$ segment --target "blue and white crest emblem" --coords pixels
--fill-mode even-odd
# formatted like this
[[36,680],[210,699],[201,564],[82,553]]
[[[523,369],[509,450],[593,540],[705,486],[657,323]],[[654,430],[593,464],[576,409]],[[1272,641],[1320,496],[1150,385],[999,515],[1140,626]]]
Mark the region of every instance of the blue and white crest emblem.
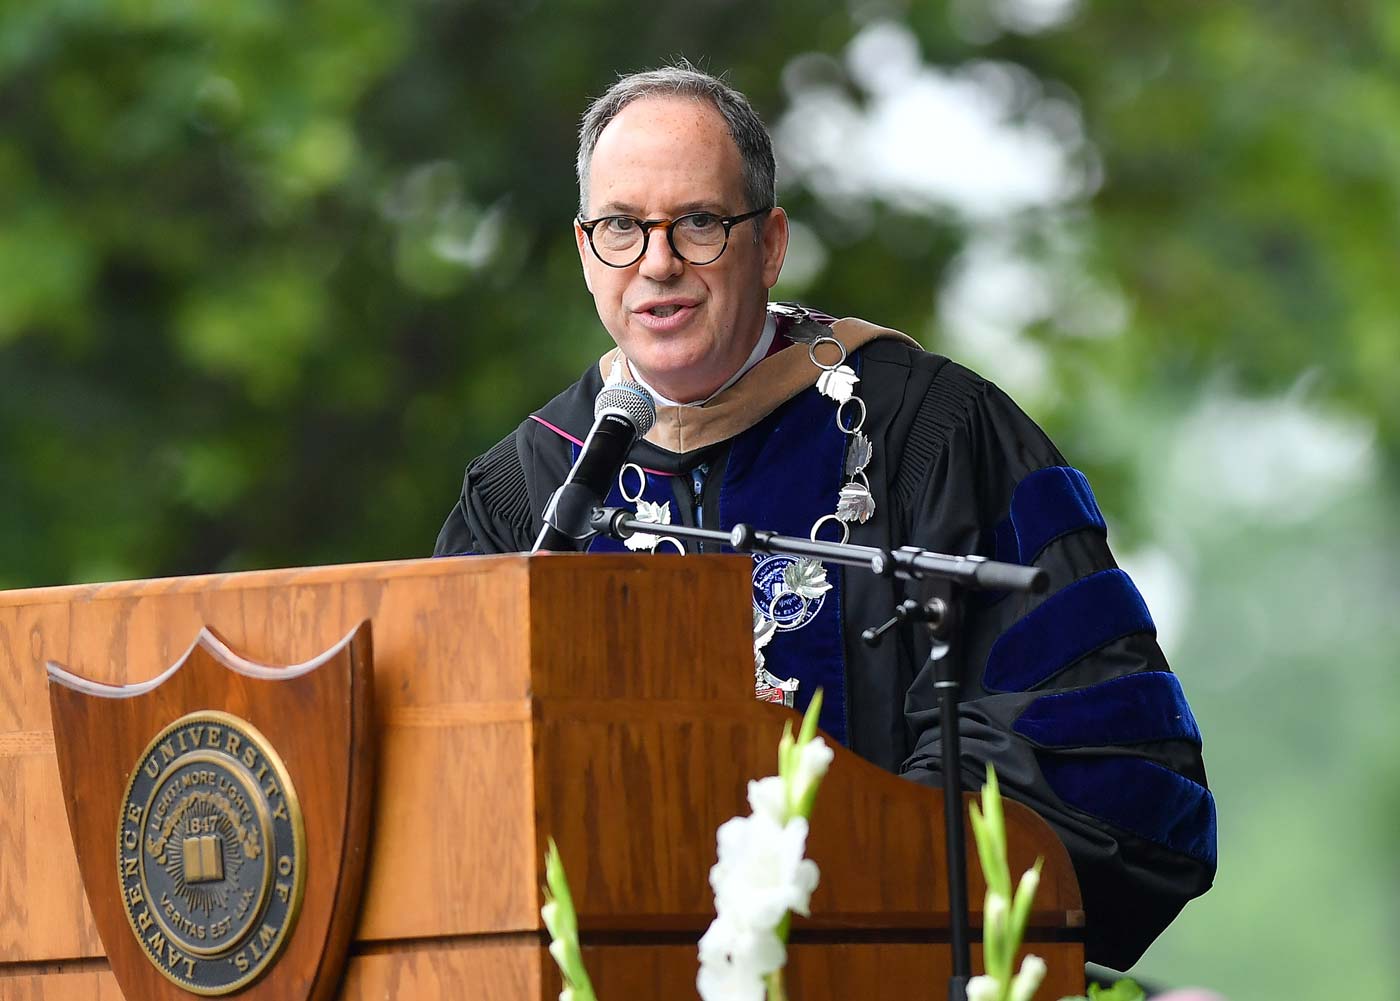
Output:
[[773,621],[778,631],[790,631],[802,628],[813,620],[824,605],[826,593],[832,587],[825,579],[825,568],[817,560],[787,555],[772,555],[761,557],[756,555],[753,576],[753,604],[758,614]]

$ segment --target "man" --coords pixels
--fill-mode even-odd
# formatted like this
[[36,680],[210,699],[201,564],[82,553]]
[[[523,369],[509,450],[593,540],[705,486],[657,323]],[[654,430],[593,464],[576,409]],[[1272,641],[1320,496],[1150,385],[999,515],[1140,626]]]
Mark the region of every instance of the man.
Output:
[[[769,135],[742,95],[714,78],[683,65],[622,78],[583,117],[578,158],[580,209],[574,229],[585,281],[617,349],[468,468],[461,497],[438,537],[437,554],[526,551],[540,528],[539,511],[567,473],[605,381],[635,379],[653,392],[660,414],[607,502],[637,504],[663,535],[666,520],[726,529],[741,521],[789,535],[983,555],[1043,567],[1052,581],[1047,596],[971,596],[956,650],[962,687],[959,721],[966,783],[976,789],[993,761],[1006,791],[1045,816],[1066,843],[1081,882],[1088,920],[1087,956],[1125,970],[1188,900],[1209,888],[1215,865],[1214,808],[1199,755],[1200,737],[1179,685],[1165,664],[1143,601],[1106,548],[1106,529],[1087,482],[1003,393],[974,374],[887,329],[766,302],[788,247],[788,218],[775,204],[774,163]],[[859,642],[860,629],[885,619],[903,594],[899,583],[784,556],[755,560],[756,694],[803,707],[817,685],[826,690],[822,727],[863,757],[923,783],[939,782],[940,724],[924,635],[911,629],[872,650]],[[593,551],[621,548],[609,540],[595,540]]]

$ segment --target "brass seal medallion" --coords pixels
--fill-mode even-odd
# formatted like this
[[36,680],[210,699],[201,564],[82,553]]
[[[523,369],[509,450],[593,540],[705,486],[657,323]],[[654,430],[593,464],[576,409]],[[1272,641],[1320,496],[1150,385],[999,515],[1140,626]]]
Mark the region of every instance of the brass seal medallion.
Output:
[[125,910],[132,930],[152,963],[170,980],[196,995],[223,995],[246,987],[272,963],[292,931],[300,906],[305,880],[305,834],[298,800],[283,763],[266,738],[247,722],[221,711],[198,711],[175,720],[154,738],[135,764],[122,801],[117,840],[117,865]]

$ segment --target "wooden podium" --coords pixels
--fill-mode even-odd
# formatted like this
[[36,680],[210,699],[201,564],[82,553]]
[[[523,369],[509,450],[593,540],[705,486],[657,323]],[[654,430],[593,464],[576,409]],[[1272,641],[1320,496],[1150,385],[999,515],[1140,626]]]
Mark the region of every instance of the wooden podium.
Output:
[[[312,661],[367,621],[372,635],[374,781],[368,827],[363,890],[336,899],[350,937],[343,979],[323,981],[315,996],[378,998],[554,999],[560,988],[539,917],[545,839],[558,841],[579,908],[586,960],[601,1000],[695,997],[696,941],[714,915],[708,877],[719,823],[746,810],[746,780],[775,772],[777,739],[791,711],[753,701],[749,560],[745,557],[570,556],[465,557],[0,592],[0,1000],[122,999],[93,915],[124,904],[84,894],[55,749],[72,735],[53,732],[46,664],[113,686],[153,680],[177,662],[206,627],[245,659],[274,667]],[[943,998],[950,964],[940,794],[887,774],[839,748],[815,810],[808,853],[822,868],[811,919],[795,923],[787,978],[793,1000]],[[1066,853],[1049,828],[1029,810],[1007,803],[1012,874],[1046,858],[1027,946],[1051,966],[1040,999],[1083,991],[1082,904]],[[118,816],[90,818],[81,796],[70,804],[77,819],[118,831]],[[337,876],[312,853],[307,887]],[[297,705],[306,734],[318,734],[318,707]],[[968,883],[977,912],[985,885],[973,858]],[[233,996],[273,998],[264,977]],[[290,780],[302,789],[314,780],[289,759]]]

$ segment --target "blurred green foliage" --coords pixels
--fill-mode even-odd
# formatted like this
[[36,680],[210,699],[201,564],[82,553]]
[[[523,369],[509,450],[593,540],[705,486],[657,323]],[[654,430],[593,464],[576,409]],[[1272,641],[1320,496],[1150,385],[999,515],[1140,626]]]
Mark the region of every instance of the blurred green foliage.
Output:
[[[1178,659],[1207,736],[1207,759],[1221,797],[1222,883],[1149,954],[1147,973],[1266,996],[1324,995],[1330,957],[1371,965],[1376,996],[1394,995],[1400,976],[1370,949],[1395,930],[1395,909],[1379,888],[1396,874],[1384,837],[1399,812],[1395,738],[1382,718],[1396,629],[1385,596],[1397,593],[1395,512],[1400,423],[1400,5],[1389,3],[1084,4],[1064,25],[1038,34],[1001,30],[988,12],[1014,2],[749,4],[718,0],[635,9],[596,0],[284,4],[261,0],[50,0],[4,7],[0,29],[0,587],[424,555],[454,498],[463,465],[573,378],[608,345],[580,280],[572,236],[574,127],[585,102],[617,74],[684,55],[729,77],[773,123],[788,109],[783,70],[805,52],[841,59],[851,38],[877,17],[907,24],[928,63],[1016,62],[1076,108],[1101,168],[1101,185],[1066,209],[1088,275],[1127,304],[1114,336],[1066,337],[1047,321],[1023,333],[1043,350],[1056,393],[1031,408],[1096,484],[1121,546],[1165,545],[1190,572],[1193,596]],[[1275,525],[1183,491],[1171,472],[1194,467],[1177,429],[1221,388],[1255,399],[1289,394],[1375,435],[1376,466],[1343,497]],[[784,184],[784,204],[825,248],[825,262],[789,292],[826,309],[906,329],[938,347],[936,291],[971,234],[965,221],[872,198],[862,222],[800,183]],[[1338,697],[1323,725],[1306,713],[1319,690]],[[1319,556],[1325,549],[1365,562],[1355,575]],[[1284,848],[1269,832],[1308,817]],[[1302,955],[1322,972],[1301,981],[1292,968]],[[1316,790],[1347,822],[1308,807]],[[1322,760],[1307,745],[1318,730],[1332,738]],[[1311,893],[1315,919],[1285,916]],[[1360,917],[1326,895],[1345,886]]]
[[[602,3],[379,4],[358,0],[312,5],[65,1],[7,10],[0,32],[0,446],[6,478],[0,494],[0,583],[12,585],[422,554],[450,502],[460,467],[607,346],[579,281],[571,238],[573,128],[584,101],[618,72],[684,54],[729,75],[773,121],[783,112],[782,67],[804,51],[837,54],[874,11],[817,5],[670,5],[638,18]],[[1114,497],[1133,492],[1122,457],[1101,449],[1095,427],[1132,398],[1184,399],[1222,367],[1247,392],[1278,391],[1311,372],[1319,392],[1376,419],[1392,456],[1400,439],[1397,230],[1400,213],[1400,94],[1385,71],[1400,49],[1400,14],[1380,2],[1326,13],[1285,5],[1143,9],[1100,4],[1050,34],[968,36],[968,9],[953,18],[941,4],[878,9],[911,25],[930,60],[1007,59],[1076,96],[1106,176],[1088,218],[1090,266],[1125,292],[1132,310],[1122,337],[1078,341],[1031,330],[1049,345],[1061,401],[1038,413]],[[860,227],[800,186],[785,185],[785,201],[835,257],[800,294],[827,308],[927,334],[938,277],[967,235],[959,222],[878,203]]]

